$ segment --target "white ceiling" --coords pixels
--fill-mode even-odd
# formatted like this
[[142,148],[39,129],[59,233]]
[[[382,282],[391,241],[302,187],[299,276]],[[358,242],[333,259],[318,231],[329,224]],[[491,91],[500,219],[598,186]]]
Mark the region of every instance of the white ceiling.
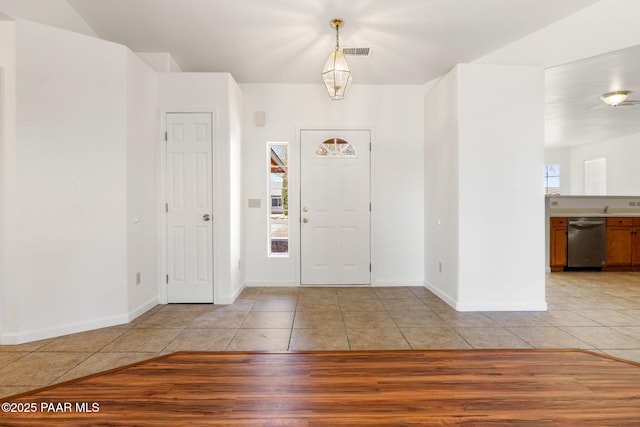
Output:
[[[328,23],[337,16],[346,22],[340,36],[342,46],[372,48],[372,56],[365,58],[349,58],[355,84],[422,84],[445,73],[457,63],[469,62],[596,2],[595,0],[250,0],[67,0],[71,12],[75,11],[100,38],[123,44],[137,52],[170,52],[183,71],[229,71],[239,83],[319,83],[321,67],[335,44],[335,33]],[[3,0],[7,3],[32,4],[31,14],[42,14],[43,7],[51,9],[52,0]]]
[[[457,63],[470,62],[594,3],[598,0],[241,0],[0,0],[0,10],[11,17],[21,17],[82,32],[125,45],[137,52],[169,52],[184,71],[229,71],[239,83],[320,83],[320,71],[335,42],[335,32],[329,26],[330,20],[338,16],[346,21],[339,38],[342,47],[371,47],[371,57],[348,57],[355,84],[422,84],[446,73]],[[597,97],[608,90],[627,89],[640,93],[640,56],[636,49],[627,60],[621,54],[610,59],[605,56],[549,69],[547,74],[547,146],[559,147],[586,143],[640,131],[639,107],[607,107]]]
[[546,69],[545,136],[546,147],[559,148],[604,141],[619,137],[640,133],[640,104],[612,107],[605,104],[600,100],[600,95],[611,91],[624,90],[631,91],[627,101],[640,101],[640,45],[609,53],[576,62]]

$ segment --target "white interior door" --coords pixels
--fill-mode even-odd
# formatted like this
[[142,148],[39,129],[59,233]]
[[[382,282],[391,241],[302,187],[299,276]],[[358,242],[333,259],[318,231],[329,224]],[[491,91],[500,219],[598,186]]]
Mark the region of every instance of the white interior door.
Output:
[[167,220],[167,288],[168,302],[197,303],[213,303],[213,259],[212,194],[212,115],[208,113],[171,113],[166,116],[167,132],[166,136]]
[[301,285],[315,284],[334,285],[370,284],[370,134],[369,130],[347,131],[302,130],[301,135],[301,214]]

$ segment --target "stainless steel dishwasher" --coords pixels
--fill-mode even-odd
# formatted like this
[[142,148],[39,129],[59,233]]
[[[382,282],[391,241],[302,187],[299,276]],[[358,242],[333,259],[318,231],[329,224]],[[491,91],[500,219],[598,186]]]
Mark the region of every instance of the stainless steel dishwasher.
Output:
[[605,218],[599,217],[580,217],[576,218],[569,218],[568,229],[568,244],[567,251],[569,268],[600,268],[604,266],[606,262],[606,222]]

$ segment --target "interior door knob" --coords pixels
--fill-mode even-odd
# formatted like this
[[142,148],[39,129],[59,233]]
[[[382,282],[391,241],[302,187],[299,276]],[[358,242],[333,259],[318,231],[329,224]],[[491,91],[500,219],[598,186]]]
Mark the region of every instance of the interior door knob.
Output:
[[204,214],[202,218],[205,221],[210,221],[210,215],[208,214]]

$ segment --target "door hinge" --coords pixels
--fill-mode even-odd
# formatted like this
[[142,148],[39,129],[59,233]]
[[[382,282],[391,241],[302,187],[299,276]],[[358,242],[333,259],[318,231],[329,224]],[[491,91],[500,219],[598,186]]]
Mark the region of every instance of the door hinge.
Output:
[[164,140],[167,141],[168,141],[168,133],[166,130],[164,133]]
[[370,213],[372,210],[372,202],[371,204],[370,202],[369,207]]
[[169,213],[168,212],[168,203],[165,203],[165,212]]
[[169,275],[167,274],[165,278],[166,280],[167,285],[169,282]]
[[370,262],[369,268],[370,274],[372,271],[372,265]]
[[372,144],[370,141],[369,145],[370,153],[372,150]]

